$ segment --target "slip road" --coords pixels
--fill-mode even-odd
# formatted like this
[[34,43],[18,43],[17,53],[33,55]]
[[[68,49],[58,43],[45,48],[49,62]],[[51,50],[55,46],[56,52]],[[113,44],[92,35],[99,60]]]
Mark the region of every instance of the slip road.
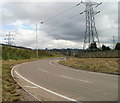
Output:
[[14,77],[18,78],[15,80],[27,91],[38,99],[40,100],[49,101],[94,101],[117,101],[118,99],[118,76],[116,75],[105,74],[101,73],[97,73],[80,70],[76,70],[72,68],[65,66],[60,65],[58,62],[59,59],[63,59],[61,58],[50,58],[52,59],[48,59],[40,60],[32,62],[21,64],[15,67],[13,71],[12,70]]

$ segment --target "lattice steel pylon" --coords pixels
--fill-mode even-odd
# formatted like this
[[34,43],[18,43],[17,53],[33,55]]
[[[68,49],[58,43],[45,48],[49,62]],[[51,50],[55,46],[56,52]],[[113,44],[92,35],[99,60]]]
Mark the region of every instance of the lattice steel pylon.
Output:
[[13,40],[14,40],[13,36],[10,31],[6,36],[7,37],[3,39],[6,40],[6,44],[10,46],[13,44]]
[[100,45],[100,43],[97,31],[95,24],[95,15],[101,12],[99,10],[98,12],[94,10],[95,8],[102,4],[102,3],[93,2],[89,1],[90,2],[80,2],[86,6],[86,8],[83,12],[79,13],[81,14],[85,13],[86,15],[86,25],[85,36],[84,41],[83,50],[88,49],[94,49],[101,48]]

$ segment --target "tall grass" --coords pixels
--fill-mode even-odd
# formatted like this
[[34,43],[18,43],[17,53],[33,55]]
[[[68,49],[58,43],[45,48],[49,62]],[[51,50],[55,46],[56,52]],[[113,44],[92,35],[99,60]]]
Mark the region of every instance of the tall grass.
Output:
[[[32,61],[37,60],[41,58],[41,59],[46,58],[60,56],[55,53],[49,52],[46,50],[39,50],[39,58],[36,58],[36,51],[31,49],[24,48],[20,48],[9,46],[2,46],[2,60],[3,58],[2,63],[2,98],[3,96],[2,100],[5,101],[19,101],[20,99],[20,95],[17,91],[19,87],[20,88],[14,80],[12,79],[11,74],[11,67],[20,63]],[[1,87],[1,83],[0,85]]]
[[[14,60],[27,59],[36,58],[36,51],[31,49],[27,49],[26,47],[26,49],[13,47],[9,46],[2,46],[2,59],[5,60],[13,59]],[[39,56],[39,58],[44,56],[48,56],[46,57],[51,56],[49,57],[54,56],[54,54],[47,52],[49,51],[43,50],[39,50],[39,54],[38,52]]]

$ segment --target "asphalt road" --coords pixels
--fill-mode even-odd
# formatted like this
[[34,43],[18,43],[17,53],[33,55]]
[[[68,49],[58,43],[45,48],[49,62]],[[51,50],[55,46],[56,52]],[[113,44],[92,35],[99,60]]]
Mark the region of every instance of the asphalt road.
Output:
[[21,86],[34,96],[40,100],[49,101],[117,101],[118,99],[118,76],[114,75],[99,73],[90,72],[81,70],[78,70],[65,66],[59,64],[58,61],[58,60],[62,58],[51,58],[53,59],[49,59],[34,61],[35,62],[26,63],[16,66],[13,74],[17,79],[16,79]]

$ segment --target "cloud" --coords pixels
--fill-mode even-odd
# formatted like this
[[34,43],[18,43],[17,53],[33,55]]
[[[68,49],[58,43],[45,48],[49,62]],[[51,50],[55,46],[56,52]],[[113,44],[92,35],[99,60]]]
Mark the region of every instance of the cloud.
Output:
[[[18,2],[20,3],[14,2],[15,3],[10,2],[12,3],[4,3],[3,6],[3,23],[4,31],[11,31],[11,27],[7,27],[8,25],[15,28],[12,28],[17,31],[15,38],[15,44],[34,48],[36,47],[35,41],[36,37],[35,32],[35,23],[39,24],[38,31],[39,31],[38,36],[38,44],[39,48],[68,48],[66,47],[73,48],[82,48],[84,38],[85,34],[85,14],[81,15],[78,14],[85,9],[85,8],[84,4],[79,7],[74,7],[76,4],[76,2],[48,2],[32,2],[34,3],[28,2]],[[103,5],[99,6],[96,10],[97,11],[101,10],[101,14],[96,15],[96,26],[98,31],[99,37],[101,42],[106,44],[111,41],[112,44],[112,36],[118,36],[117,30],[118,26],[118,20],[117,15],[118,17],[118,10],[117,12],[118,7],[117,3],[113,2],[112,3],[104,2]],[[64,10],[68,10],[68,11],[64,13],[60,13],[64,11]],[[44,24],[40,24],[41,21],[44,21]],[[59,14],[58,16],[55,14]],[[67,9],[70,8],[69,10]]]

